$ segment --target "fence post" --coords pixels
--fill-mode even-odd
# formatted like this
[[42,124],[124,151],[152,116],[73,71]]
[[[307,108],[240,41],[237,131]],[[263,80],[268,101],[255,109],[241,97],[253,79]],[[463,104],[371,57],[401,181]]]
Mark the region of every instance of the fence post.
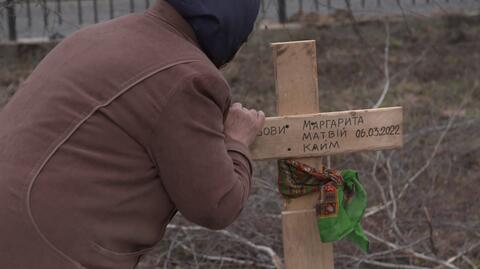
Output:
[[56,3],[56,13],[58,14],[56,14],[59,21],[59,24],[62,25],[63,23],[62,11],[61,0],[57,0]]
[[314,0],[315,9],[318,13],[319,9],[319,0]]
[[97,0],[93,0],[93,9],[94,19],[94,23],[98,23],[98,7]]
[[83,24],[83,15],[82,4],[82,0],[77,0],[77,7],[78,17],[78,21],[80,25]]
[[9,39],[11,41],[15,41],[17,40],[16,23],[15,4],[16,3],[12,0],[8,0],[6,1],[7,19],[8,23]]
[[44,29],[46,30],[48,26],[49,22],[49,9],[47,5],[47,0],[42,0],[41,4],[42,4],[43,15]]
[[27,15],[28,27],[31,28],[32,26],[32,22],[31,7],[30,0],[26,0],[26,9]]
[[134,13],[135,11],[135,4],[134,0],[130,0],[129,3],[130,1],[130,13]]
[[109,0],[109,5],[110,19],[113,19],[114,17],[114,5],[113,0]]
[[286,0],[278,0],[278,10],[279,22],[282,23],[286,23],[287,19],[286,8]]

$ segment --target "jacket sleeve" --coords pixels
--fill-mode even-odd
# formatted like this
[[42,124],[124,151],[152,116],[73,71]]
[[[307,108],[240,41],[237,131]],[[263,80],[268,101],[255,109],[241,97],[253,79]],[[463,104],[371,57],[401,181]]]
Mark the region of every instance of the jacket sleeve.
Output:
[[161,113],[160,119],[153,137],[155,141],[153,151],[154,156],[159,172],[159,176],[164,187],[177,208],[187,219],[199,225],[212,229],[223,229],[232,223],[240,213],[244,206],[250,193],[252,170],[248,147],[239,142],[226,139],[224,135],[224,119],[230,104],[230,91],[228,86],[222,78],[215,75],[203,74],[195,74],[183,79],[173,92]]

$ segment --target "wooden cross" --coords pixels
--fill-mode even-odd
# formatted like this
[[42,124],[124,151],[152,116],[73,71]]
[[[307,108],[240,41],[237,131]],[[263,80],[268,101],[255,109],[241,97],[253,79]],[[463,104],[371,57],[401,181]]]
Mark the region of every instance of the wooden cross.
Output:
[[[257,160],[268,159],[302,158],[300,161],[313,167],[321,167],[321,156],[367,150],[376,150],[397,148],[403,146],[403,112],[401,107],[325,113],[320,113],[317,74],[317,65],[315,41],[301,41],[297,42],[276,43],[272,44],[276,79],[277,109],[278,117],[267,118],[265,125],[252,147],[253,158]],[[333,245],[321,243],[318,229],[316,225],[316,213],[314,208],[318,193],[296,199],[285,200],[282,216],[282,222],[285,264],[286,269],[330,269],[334,267],[333,258]]]

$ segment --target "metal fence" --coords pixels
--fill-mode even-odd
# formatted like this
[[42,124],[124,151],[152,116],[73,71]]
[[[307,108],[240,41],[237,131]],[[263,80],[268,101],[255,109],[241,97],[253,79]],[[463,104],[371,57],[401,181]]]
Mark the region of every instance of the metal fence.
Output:
[[6,37],[13,42],[19,38],[38,38],[51,39],[60,38],[84,26],[100,22],[130,13],[144,10],[150,6],[151,0],[16,0],[6,0],[3,11],[0,7],[0,18],[4,19],[5,23],[0,26],[0,41]]
[[[143,11],[151,5],[156,0],[6,0],[0,3],[0,40],[11,40],[9,41],[40,39],[44,40],[61,38],[84,26],[107,20],[130,13]],[[408,13],[416,15],[430,13],[440,10],[446,12],[459,12],[480,9],[480,0],[262,0],[261,11],[258,19],[284,22],[295,13],[302,12],[311,12],[328,13],[340,9],[350,8],[355,15],[368,14],[379,14],[387,15],[391,14]]]

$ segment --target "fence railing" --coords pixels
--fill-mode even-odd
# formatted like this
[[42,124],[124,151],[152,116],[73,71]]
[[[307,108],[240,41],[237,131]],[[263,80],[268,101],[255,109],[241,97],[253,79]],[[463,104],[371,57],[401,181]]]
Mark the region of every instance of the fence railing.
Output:
[[7,18],[8,31],[9,35],[9,40],[15,41],[17,37],[16,25],[16,21],[15,6],[13,2],[13,0],[7,0],[6,3],[5,10],[6,8]]
[[[114,18],[126,14],[145,10],[156,0],[5,0],[0,5],[0,40],[6,40],[15,41],[19,38],[40,38],[50,39],[61,38],[83,26]],[[283,23],[287,21],[289,17],[298,12],[315,12],[326,13],[341,9],[350,8],[354,14],[373,13],[393,14],[406,11],[404,9],[419,13],[430,12],[435,9],[451,10],[456,9],[470,10],[473,8],[480,9],[480,0],[261,0],[260,19],[267,19]]]

